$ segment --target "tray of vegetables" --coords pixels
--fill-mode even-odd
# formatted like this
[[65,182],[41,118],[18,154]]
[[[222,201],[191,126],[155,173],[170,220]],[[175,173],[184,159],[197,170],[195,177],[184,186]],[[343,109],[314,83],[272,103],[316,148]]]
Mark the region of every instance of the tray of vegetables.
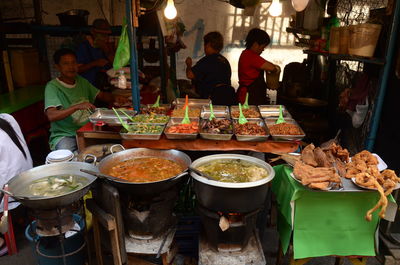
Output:
[[191,118],[189,124],[183,124],[181,123],[183,119],[184,118],[171,118],[167,125],[166,126],[164,134],[165,134],[168,139],[196,139],[199,129],[199,118]]
[[202,119],[200,123],[200,134],[201,138],[205,139],[214,140],[229,140],[232,138],[233,134],[233,125],[231,120],[230,119],[222,118],[215,118],[210,121],[209,119]]
[[156,124],[134,123],[130,123],[132,124],[128,124],[127,128],[123,128],[120,133],[122,139],[129,140],[159,140],[163,132],[165,125]]
[[161,124],[166,125],[164,124],[168,123],[170,117],[165,115],[155,115],[143,114],[139,114],[131,118],[131,120],[133,123],[137,123],[156,124]]
[[247,123],[243,124],[239,124],[238,120],[234,120],[234,132],[236,137],[238,141],[263,141],[267,140],[269,136],[269,132],[267,127],[262,119],[257,119],[259,120],[249,120]]

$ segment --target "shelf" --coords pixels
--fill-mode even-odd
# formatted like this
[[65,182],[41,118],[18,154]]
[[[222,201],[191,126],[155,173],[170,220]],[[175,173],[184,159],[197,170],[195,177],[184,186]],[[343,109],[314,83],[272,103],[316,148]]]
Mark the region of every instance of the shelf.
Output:
[[352,55],[344,54],[332,54],[325,52],[320,52],[308,50],[303,50],[303,53],[313,55],[322,55],[327,56],[329,59],[334,60],[339,60],[356,61],[366,63],[381,65],[385,65],[385,60],[380,58],[370,58]]
[[321,32],[318,30],[314,31],[304,30],[306,29],[297,28],[287,27],[286,30],[286,32],[296,34],[306,35],[315,36],[321,36]]

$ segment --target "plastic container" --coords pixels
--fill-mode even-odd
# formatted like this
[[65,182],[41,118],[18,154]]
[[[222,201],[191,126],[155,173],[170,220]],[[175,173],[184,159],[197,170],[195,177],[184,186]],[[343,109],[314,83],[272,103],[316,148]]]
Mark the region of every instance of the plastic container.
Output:
[[340,49],[340,28],[338,27],[331,27],[330,32],[329,49],[329,53],[338,54]]
[[340,29],[339,49],[339,53],[342,54],[348,54],[348,50],[350,34],[349,27],[347,26],[346,27],[342,27],[338,28]]
[[[36,225],[36,221],[34,221],[29,225],[28,225],[25,231],[25,237],[29,240],[35,257],[38,265],[64,265],[63,259],[64,258],[60,257],[62,252],[60,242],[58,236],[46,237],[41,237],[37,235],[32,232]],[[74,214],[73,217],[75,221],[79,224],[81,230],[69,237],[63,240],[65,255],[66,253],[66,265],[85,265],[85,242],[83,234],[85,223],[82,217],[78,215]]]
[[381,29],[382,26],[378,24],[370,24],[366,23],[362,24],[350,26],[349,50],[349,54],[354,55],[366,57],[373,57],[374,53]]
[[272,73],[269,72],[266,76],[266,84],[268,89],[272,89],[273,90],[278,89],[280,85],[279,83],[279,79],[281,70],[279,66],[277,65],[275,65],[276,71]]

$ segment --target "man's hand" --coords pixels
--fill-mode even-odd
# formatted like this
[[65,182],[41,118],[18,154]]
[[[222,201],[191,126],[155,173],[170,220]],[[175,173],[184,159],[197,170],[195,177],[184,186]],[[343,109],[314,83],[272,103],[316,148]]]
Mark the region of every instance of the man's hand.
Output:
[[107,59],[101,58],[99,59],[98,59],[93,62],[95,66],[102,67],[103,67],[109,63],[109,61]]
[[89,109],[94,110],[96,107],[92,104],[89,102],[85,102],[77,104],[76,104],[72,106],[74,110],[75,111],[80,110],[84,110]]
[[185,61],[187,67],[190,68],[192,67],[192,58],[191,57],[187,57]]
[[125,105],[125,104],[130,102],[129,98],[125,96],[118,95],[114,95],[114,100],[116,104],[117,102],[117,105]]

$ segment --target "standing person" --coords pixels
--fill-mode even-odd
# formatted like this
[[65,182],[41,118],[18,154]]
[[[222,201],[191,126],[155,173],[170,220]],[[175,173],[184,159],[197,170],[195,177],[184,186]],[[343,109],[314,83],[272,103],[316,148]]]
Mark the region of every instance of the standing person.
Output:
[[91,84],[101,90],[103,89],[107,81],[107,76],[105,72],[112,67],[113,59],[114,61],[115,50],[109,41],[109,36],[111,33],[111,28],[106,19],[95,19],[91,29],[91,34],[87,36],[85,41],[80,44],[77,49],[77,59],[79,66],[78,71],[82,77],[86,78]]
[[231,105],[236,104],[235,91],[231,84],[231,68],[227,59],[223,56],[220,53],[223,47],[223,36],[218,32],[209,32],[204,37],[204,47],[205,57],[201,58],[192,68],[192,60],[189,56],[185,62],[187,67],[186,70],[186,76],[194,82],[196,88],[196,92],[200,94],[201,98],[210,98],[213,104],[220,105]]
[[93,104],[96,99],[110,104],[116,100],[123,103],[128,100],[121,97],[116,98],[110,93],[100,91],[96,88],[84,78],[78,75],[78,65],[75,52],[69,49],[64,48],[56,51],[53,57],[56,67],[61,74],[56,78],[47,83],[45,90],[45,112],[51,124],[50,146],[51,150],[64,149],[68,149],[74,152],[77,151],[76,134],[76,130],[88,122],[88,118],[95,107]]
[[266,91],[267,91],[267,86],[264,77],[264,71],[275,73],[279,68],[275,65],[260,56],[263,51],[270,42],[270,38],[268,33],[258,28],[254,28],[249,31],[245,40],[246,44],[246,49],[241,54],[239,60],[238,74],[239,76],[239,88],[237,92],[238,102],[244,103],[247,91],[249,94],[248,103],[252,105],[258,105],[269,104],[269,102]]

